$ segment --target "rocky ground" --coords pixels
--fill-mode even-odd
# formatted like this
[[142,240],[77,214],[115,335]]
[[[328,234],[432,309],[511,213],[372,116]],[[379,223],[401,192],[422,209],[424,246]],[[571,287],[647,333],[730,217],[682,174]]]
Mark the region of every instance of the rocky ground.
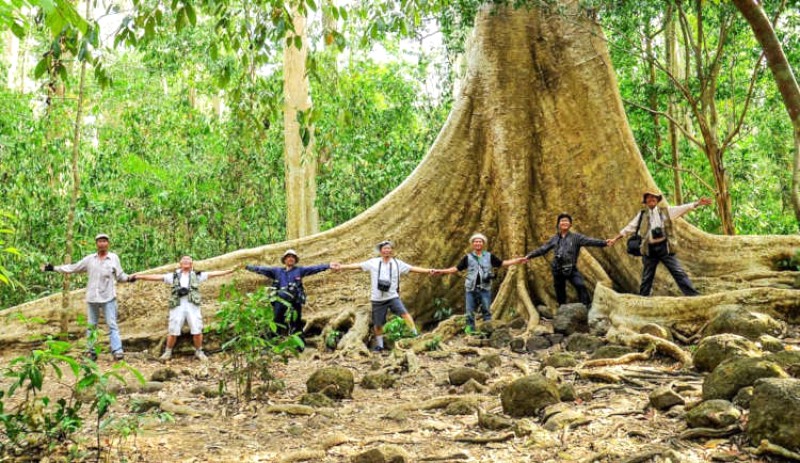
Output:
[[[142,387],[126,372],[130,386],[120,389],[111,413],[118,419],[135,416],[134,409],[169,413],[175,421],[161,422],[152,415],[139,421],[138,434],[123,437],[124,429],[110,427],[101,436],[104,461],[185,462],[261,461],[266,462],[313,461],[317,462],[448,461],[500,462],[535,461],[623,462],[786,461],[784,457],[758,452],[743,430],[748,421],[748,409],[738,406],[735,412],[715,410],[689,428],[686,412],[702,401],[705,373],[681,366],[674,358],[653,354],[616,365],[593,365],[587,360],[631,354],[628,348],[603,346],[604,340],[576,334],[548,348],[527,350],[517,344],[514,350],[496,340],[458,334],[431,351],[396,348],[392,352],[353,357],[310,347],[296,358],[272,366],[274,381],[256,388],[256,401],[238,400],[230,382],[227,394],[219,395],[220,380],[230,377],[226,354],[212,352],[208,363],[201,363],[187,353],[162,364],[154,354],[129,352],[126,361],[150,380]],[[308,394],[307,383],[316,371],[335,366],[352,373],[355,385],[349,394],[347,384],[322,389],[327,395],[347,397],[336,401],[320,394]],[[523,377],[544,378],[547,384],[541,389],[524,390],[514,398],[509,385]],[[80,457],[95,459],[95,435],[88,429],[79,433]],[[783,350],[794,351],[796,342],[789,331],[780,343]],[[107,354],[98,361],[103,369],[114,364]],[[44,390],[54,396],[60,386],[50,382]],[[50,456],[50,461],[65,460],[65,449]],[[18,353],[4,352],[3,365]],[[504,327],[505,333],[520,334],[512,328]]]

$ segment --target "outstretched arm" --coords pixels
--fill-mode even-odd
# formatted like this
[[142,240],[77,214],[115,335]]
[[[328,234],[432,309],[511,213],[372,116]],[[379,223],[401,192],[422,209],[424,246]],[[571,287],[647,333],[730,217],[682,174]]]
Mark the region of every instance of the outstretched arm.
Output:
[[227,275],[234,272],[236,270],[235,268],[231,268],[231,269],[220,271],[214,271],[204,272],[208,277],[209,279],[221,276]]
[[261,266],[250,265],[246,265],[245,268],[246,270],[266,276],[270,278],[274,279],[276,278],[274,268]]
[[309,266],[305,267],[301,267],[300,270],[302,276],[307,276],[322,272],[327,270],[333,268],[332,264],[320,264],[318,265]]
[[419,273],[424,273],[432,275],[434,269],[428,268],[419,267],[415,266],[411,266],[409,270],[410,272]]
[[135,274],[130,277],[134,277],[136,281],[150,281],[163,282],[165,276],[162,274]]
[[577,234],[578,236],[578,240],[579,246],[594,247],[605,247],[609,245],[610,240],[606,240],[589,237],[581,234]]
[[557,240],[557,236],[555,236],[549,240],[544,244],[538,248],[531,252],[526,255],[525,258],[526,260],[541,256],[545,254],[555,247]]
[[669,214],[671,219],[678,218],[695,209],[712,203],[712,200],[709,198],[702,198],[692,203],[688,203],[678,206],[673,206],[669,207]]
[[361,268],[361,264],[359,263],[354,263],[352,264],[338,264],[336,267],[332,266],[333,269],[338,271],[341,270],[360,270]]

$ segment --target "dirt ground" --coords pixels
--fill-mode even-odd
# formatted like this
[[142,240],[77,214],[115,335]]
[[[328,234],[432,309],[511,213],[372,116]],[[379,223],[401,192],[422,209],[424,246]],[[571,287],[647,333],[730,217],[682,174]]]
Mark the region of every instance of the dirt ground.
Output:
[[[684,407],[678,406],[666,413],[649,408],[648,394],[658,386],[671,384],[690,403],[700,398],[703,377],[694,372],[678,369],[672,359],[662,357],[622,366],[600,367],[595,370],[614,373],[624,378],[621,383],[613,384],[578,379],[575,368],[558,368],[561,379],[574,385],[577,398],[566,407],[584,416],[578,423],[555,431],[544,430],[542,416],[514,420],[517,434],[510,430],[492,431],[479,428],[477,414],[449,415],[444,408],[416,410],[429,399],[459,395],[476,399],[484,413],[502,414],[498,387],[529,372],[541,371],[542,360],[560,347],[529,354],[477,345],[476,339],[462,335],[441,344],[442,350],[417,354],[419,370],[401,375],[392,389],[368,390],[358,384],[365,373],[396,363],[406,353],[400,349],[363,358],[346,358],[310,347],[286,364],[276,363],[271,371],[285,387],[250,403],[238,402],[229,396],[209,398],[194,390],[201,386],[214,391],[225,374],[225,354],[211,352],[209,363],[202,364],[186,353],[164,364],[148,353],[128,352],[126,361],[149,379],[154,372],[167,368],[177,375],[152,392],[120,392],[112,413],[117,417],[131,416],[130,404],[151,398],[172,414],[174,422],[143,421],[138,435],[123,439],[109,432],[100,437],[104,450],[101,461],[164,462],[281,462],[298,461],[343,462],[374,447],[389,444],[402,448],[412,461],[516,462],[521,461],[555,462],[736,461],[781,461],[770,457],[759,457],[745,450],[750,444],[742,433],[726,438],[686,440],[678,437],[687,427],[681,417]],[[295,404],[306,391],[306,381],[315,370],[335,364],[353,371],[356,383],[352,399],[339,401],[332,407],[315,408],[311,415],[275,413],[276,406]],[[455,367],[476,365],[481,356],[498,355],[502,363],[490,371],[486,393],[469,393],[448,383],[448,372]],[[88,429],[79,435],[85,455],[94,460],[94,435]],[[107,353],[98,362],[103,369],[114,364]],[[468,443],[463,439],[496,438],[496,442]],[[4,365],[16,353],[5,352],[1,357]],[[49,461],[62,461],[62,456],[53,455]],[[580,362],[587,354],[575,353]]]

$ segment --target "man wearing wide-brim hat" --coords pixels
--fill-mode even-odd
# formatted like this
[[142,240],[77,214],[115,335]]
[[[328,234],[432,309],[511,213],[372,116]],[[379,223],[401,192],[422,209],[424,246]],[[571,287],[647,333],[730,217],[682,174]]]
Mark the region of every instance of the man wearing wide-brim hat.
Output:
[[338,264],[334,263],[313,265],[305,267],[297,266],[300,260],[299,254],[293,249],[288,249],[282,254],[281,261],[284,267],[273,267],[246,265],[246,270],[263,275],[273,280],[273,286],[276,290],[278,297],[286,302],[276,301],[272,303],[275,316],[275,322],[281,326],[281,331],[290,334],[297,334],[302,337],[303,332],[302,315],[302,308],[306,300],[306,296],[302,280],[303,277],[308,276],[325,271]]
[[711,204],[711,200],[707,198],[678,206],[659,205],[664,196],[654,190],[648,190],[643,193],[642,202],[644,206],[640,211],[620,233],[612,240],[612,244],[621,238],[632,233],[638,233],[642,238],[640,248],[643,266],[642,279],[640,289],[640,295],[648,297],[651,293],[656,270],[659,263],[663,263],[669,271],[683,294],[689,296],[694,296],[699,294],[675,255],[679,248],[677,236],[672,221],[699,207]]
[[469,239],[469,243],[472,249],[470,253],[463,256],[456,266],[444,269],[434,269],[433,274],[451,274],[460,271],[467,270],[465,281],[465,302],[466,328],[469,333],[475,331],[475,311],[482,307],[484,321],[491,320],[492,282],[494,277],[493,268],[518,264],[524,262],[524,258],[504,260],[484,249],[489,241],[483,233],[475,233]]
[[[104,233],[96,234],[95,241],[97,252],[87,256],[77,263],[55,266],[49,263],[42,266],[42,271],[53,271],[61,273],[87,273],[88,279],[86,290],[87,314],[87,322],[92,328],[98,325],[100,311],[102,311],[109,330],[110,349],[115,360],[122,360],[124,356],[122,344],[117,322],[116,281],[133,282],[136,278],[125,273],[122,269],[119,257],[114,253],[109,251],[110,241],[108,235]],[[97,354],[91,342],[87,347],[87,356],[93,360],[97,360]]]

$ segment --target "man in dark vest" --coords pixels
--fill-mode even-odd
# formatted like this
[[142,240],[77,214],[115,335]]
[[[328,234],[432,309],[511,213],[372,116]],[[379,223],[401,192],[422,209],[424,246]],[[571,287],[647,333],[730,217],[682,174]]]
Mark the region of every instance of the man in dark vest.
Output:
[[585,246],[594,247],[605,247],[612,244],[612,240],[604,240],[588,237],[579,233],[570,232],[572,224],[572,217],[566,213],[562,213],[557,218],[557,233],[543,245],[525,256],[526,261],[545,254],[552,250],[555,254],[551,266],[557,302],[560,306],[567,302],[566,281],[570,282],[578,293],[579,300],[587,307],[591,307],[591,298],[586,288],[582,274],[577,270],[577,261],[581,247]]
[[203,319],[200,307],[201,299],[199,284],[211,278],[218,277],[232,273],[236,269],[231,269],[223,271],[197,272],[193,270],[193,258],[187,255],[181,257],[179,267],[175,272],[164,274],[140,274],[134,275],[136,280],[147,281],[157,281],[172,285],[169,307],[170,307],[166,348],[160,359],[165,361],[172,359],[172,351],[180,335],[184,323],[188,324],[192,337],[195,350],[195,357],[199,360],[204,362],[208,359],[203,351]]
[[465,309],[467,326],[466,326],[467,333],[475,331],[475,311],[481,306],[483,311],[483,321],[491,320],[492,282],[494,277],[493,268],[523,263],[526,259],[522,258],[504,260],[492,254],[484,249],[487,244],[487,237],[479,232],[470,237],[469,241],[473,251],[465,255],[456,266],[444,269],[433,269],[432,274],[451,274],[460,271],[467,270],[465,281],[466,297]]
[[643,208],[617,236],[613,239],[611,244],[631,233],[638,233],[642,238],[640,247],[643,266],[640,295],[648,297],[651,293],[657,266],[659,262],[666,266],[683,294],[689,296],[695,296],[699,294],[675,255],[679,247],[677,237],[674,228],[673,220],[699,207],[711,204],[711,199],[703,198],[695,202],[674,206],[658,205],[664,197],[660,194],[647,190],[643,195]]
[[[281,261],[285,267],[272,267],[249,265],[245,266],[246,270],[263,275],[273,280],[273,285],[279,298],[286,302],[276,301],[272,303],[275,316],[275,322],[281,326],[281,330],[291,334],[297,333],[302,339],[303,330],[302,317],[302,308],[306,300],[306,296],[302,281],[303,277],[308,276],[328,270],[333,266],[338,266],[338,263],[312,265],[305,267],[297,266],[300,260],[296,250],[290,249],[283,254]],[[286,309],[292,308],[290,312]]]

